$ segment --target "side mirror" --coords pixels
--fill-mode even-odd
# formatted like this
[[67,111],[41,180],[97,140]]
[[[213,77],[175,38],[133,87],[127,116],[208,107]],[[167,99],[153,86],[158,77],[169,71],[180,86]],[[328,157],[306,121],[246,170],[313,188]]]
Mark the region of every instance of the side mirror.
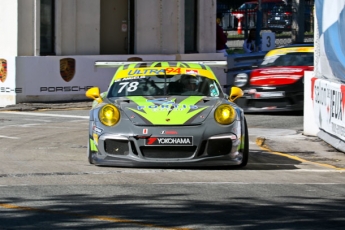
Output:
[[99,103],[101,103],[103,101],[100,95],[100,91],[98,87],[93,87],[89,89],[86,92],[86,97],[90,98],[97,101]]
[[243,89],[241,89],[237,87],[232,87],[230,90],[230,94],[228,95],[230,95],[228,99],[229,101],[233,102],[238,98],[243,96],[244,94],[242,90]]

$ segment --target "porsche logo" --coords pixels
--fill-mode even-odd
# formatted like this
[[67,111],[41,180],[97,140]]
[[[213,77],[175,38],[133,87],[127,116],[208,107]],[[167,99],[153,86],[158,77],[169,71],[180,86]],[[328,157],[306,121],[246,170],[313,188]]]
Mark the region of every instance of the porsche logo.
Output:
[[0,80],[1,82],[5,82],[7,75],[7,61],[4,59],[0,59]]
[[65,58],[60,60],[60,74],[63,79],[67,82],[71,81],[73,79],[75,72],[75,59],[71,58]]

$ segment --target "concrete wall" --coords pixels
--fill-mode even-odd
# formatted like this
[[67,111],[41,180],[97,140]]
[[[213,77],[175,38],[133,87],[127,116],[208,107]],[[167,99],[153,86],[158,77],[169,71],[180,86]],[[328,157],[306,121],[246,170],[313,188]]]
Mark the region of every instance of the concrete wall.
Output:
[[56,55],[97,55],[100,51],[100,0],[69,0],[67,1],[56,1],[56,47]]
[[[184,0],[168,1],[170,0],[146,0],[144,1],[136,0],[135,15],[136,15],[135,24],[135,53],[141,54],[158,53],[167,54],[184,53],[184,31],[185,27],[184,6]],[[198,3],[197,36],[197,45],[199,53],[212,53],[216,51],[216,0],[199,0]]]
[[[185,21],[184,12],[185,0],[135,0],[135,5],[134,52],[138,54],[184,54],[184,37]],[[101,19],[100,15],[101,9],[101,0],[69,0],[67,1],[56,1],[55,10],[55,47],[56,55],[96,55],[100,54]],[[1,0],[0,17],[0,30],[5,32],[5,36],[0,36],[0,54],[20,56],[32,56],[39,55],[39,24],[40,20],[39,7],[39,0]],[[215,52],[215,28],[216,0],[199,0],[197,4],[198,6],[197,33],[197,45],[198,53],[211,53]],[[119,8],[127,7],[128,2],[124,0],[117,0]],[[127,44],[123,41],[122,45],[126,48]],[[122,54],[126,52],[114,52],[118,54]]]
[[35,25],[35,0],[18,0],[18,52],[17,56],[34,56],[35,48],[35,29],[34,31]]
[[216,14],[217,0],[199,0],[198,3],[198,30],[197,34],[198,40],[197,45],[199,53],[212,53],[216,52]]
[[183,29],[179,28],[184,19],[184,0],[177,0],[173,1],[165,0],[136,0],[135,3],[135,39],[134,52],[138,54],[159,54],[157,53],[165,54],[182,53],[184,50],[184,43],[183,39],[184,31],[184,23],[182,25]]

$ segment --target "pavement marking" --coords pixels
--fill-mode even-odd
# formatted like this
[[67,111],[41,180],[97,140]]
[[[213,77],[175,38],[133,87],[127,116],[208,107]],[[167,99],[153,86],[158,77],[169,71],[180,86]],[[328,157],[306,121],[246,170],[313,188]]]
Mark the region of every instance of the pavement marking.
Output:
[[300,183],[288,183],[274,182],[270,183],[264,182],[170,182],[168,183],[151,183],[154,185],[169,185],[188,184],[203,184],[207,185],[212,184],[227,184],[246,185],[286,185],[284,184],[293,185],[341,185],[345,183]]
[[69,115],[53,114],[43,113],[31,112],[33,113],[29,112],[0,112],[1,113],[8,114],[25,115],[36,116],[40,116],[57,117],[61,117],[72,118],[89,119],[89,116],[85,116]]
[[17,206],[12,204],[0,203],[0,207],[4,208],[5,209],[11,209],[25,211],[38,212],[55,214],[62,215],[74,216],[82,218],[90,219],[109,222],[118,223],[124,223],[137,225],[143,227],[155,228],[171,230],[190,230],[190,228],[182,228],[166,227],[153,224],[146,223],[127,219],[108,217],[109,216],[91,215],[81,214],[69,212],[61,211],[56,211],[52,210],[35,208],[23,206]]
[[13,139],[21,139],[17,137],[13,137],[0,135],[0,138]]
[[262,139],[258,138],[257,138],[256,144],[263,150],[276,155],[286,157],[290,159],[296,160],[305,163],[309,163],[324,167],[334,169],[336,170],[343,171],[345,170],[345,168],[338,167],[328,164],[315,162],[307,160],[306,160],[302,158],[285,153],[277,152],[273,151],[266,145],[264,145]]

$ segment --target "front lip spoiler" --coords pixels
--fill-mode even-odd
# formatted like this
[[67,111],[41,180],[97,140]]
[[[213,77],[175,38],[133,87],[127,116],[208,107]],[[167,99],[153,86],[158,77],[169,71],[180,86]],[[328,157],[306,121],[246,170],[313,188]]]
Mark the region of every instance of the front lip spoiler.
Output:
[[[133,159],[125,159],[121,158],[121,159],[114,157],[108,157],[104,159],[100,159],[94,158],[93,161],[94,164],[100,166],[111,166],[124,167],[153,168],[187,168],[210,167],[234,166],[240,165],[242,161],[241,155],[233,159],[231,159],[228,155],[226,156],[215,157],[209,158],[205,158],[191,161],[191,160],[168,161],[147,161],[149,160],[141,161],[137,161]],[[115,159],[109,159],[111,158],[117,158]]]

